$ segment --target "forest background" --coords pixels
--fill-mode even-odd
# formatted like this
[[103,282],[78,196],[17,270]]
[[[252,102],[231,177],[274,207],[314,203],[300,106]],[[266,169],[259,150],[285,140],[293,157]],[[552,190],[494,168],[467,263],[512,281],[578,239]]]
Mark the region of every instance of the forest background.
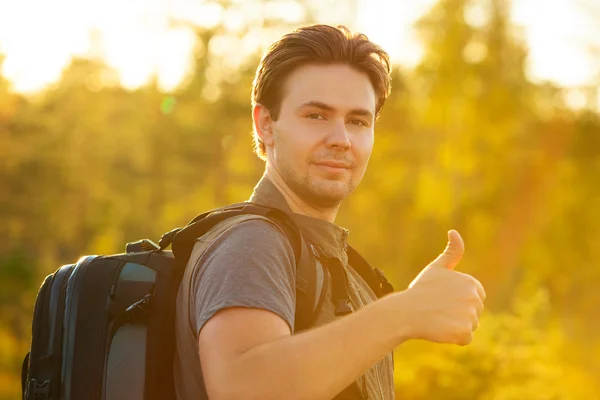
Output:
[[[376,144],[365,179],[357,191],[342,206],[337,222],[350,230],[350,242],[401,289],[445,247],[447,229],[458,229],[466,242],[466,253],[458,269],[479,279],[488,291],[487,307],[472,345],[461,347],[419,342],[406,343],[396,351],[397,397],[407,400],[434,399],[528,400],[600,399],[600,284],[600,120],[598,102],[600,80],[581,91],[583,101],[576,109],[569,104],[570,89],[546,82],[532,82],[525,73],[529,52],[517,28],[509,21],[509,1],[486,0],[487,22],[474,26],[464,17],[473,0],[440,0],[414,25],[424,47],[423,57],[415,68],[393,67],[393,91],[376,126]],[[232,32],[224,23],[208,27],[175,20],[193,31],[196,41],[193,63],[183,84],[167,92],[154,81],[132,90],[120,85],[116,73],[98,57],[74,58],[57,83],[33,95],[16,93],[7,79],[0,77],[0,348],[0,399],[20,399],[20,364],[29,344],[33,301],[44,276],[83,255],[123,252],[125,243],[146,237],[157,240],[164,232],[184,224],[203,210],[246,199],[263,171],[263,163],[251,152],[250,86],[260,55],[259,48],[232,69],[220,48],[242,41],[250,31],[284,32],[294,26],[274,15]],[[307,4],[302,23],[314,21],[311,7]],[[237,2],[219,1],[224,10],[235,9]]]

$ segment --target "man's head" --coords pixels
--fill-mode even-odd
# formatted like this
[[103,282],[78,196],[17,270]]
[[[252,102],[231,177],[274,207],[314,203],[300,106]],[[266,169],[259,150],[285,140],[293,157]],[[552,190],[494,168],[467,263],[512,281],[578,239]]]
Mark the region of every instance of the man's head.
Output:
[[345,28],[325,25],[314,25],[301,28],[284,36],[272,45],[262,60],[257,70],[252,92],[255,149],[259,157],[267,161],[267,172],[271,168],[297,196],[316,206],[326,208],[333,207],[353,191],[363,177],[373,144],[374,123],[390,91],[390,65],[387,53],[361,34],[353,34]]

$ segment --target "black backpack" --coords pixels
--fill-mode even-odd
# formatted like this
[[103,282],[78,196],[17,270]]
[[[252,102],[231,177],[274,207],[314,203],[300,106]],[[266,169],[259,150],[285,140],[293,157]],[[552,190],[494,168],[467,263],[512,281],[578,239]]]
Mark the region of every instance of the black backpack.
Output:
[[[45,279],[38,293],[34,309],[30,350],[23,363],[22,388],[24,400],[175,400],[172,368],[175,349],[175,302],[180,281],[196,240],[215,225],[227,218],[243,214],[253,214],[269,218],[284,231],[293,248],[298,273],[304,279],[297,279],[296,330],[307,329],[313,324],[323,302],[329,274],[332,280],[333,294],[337,315],[349,313],[348,292],[341,264],[315,262],[320,258],[318,247],[306,242],[291,219],[281,210],[249,203],[241,203],[203,213],[184,228],[175,229],[163,235],[158,245],[147,239],[127,244],[126,253],[104,256],[84,256],[76,263],[63,266]],[[350,247],[348,253],[351,264],[380,296],[393,290],[381,272],[372,268]],[[318,272],[325,265],[331,274]],[[170,244],[172,251],[165,250]]]

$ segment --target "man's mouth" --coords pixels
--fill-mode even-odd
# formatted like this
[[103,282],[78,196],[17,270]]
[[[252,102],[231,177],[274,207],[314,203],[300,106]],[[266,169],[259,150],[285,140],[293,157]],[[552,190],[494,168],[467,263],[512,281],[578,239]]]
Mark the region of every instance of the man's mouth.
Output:
[[352,165],[349,163],[341,161],[321,161],[314,164],[318,167],[319,171],[320,170],[324,173],[330,175],[340,175],[351,169]]
[[350,169],[351,165],[348,163],[340,161],[323,161],[315,163],[317,164],[317,165],[331,168],[340,169]]

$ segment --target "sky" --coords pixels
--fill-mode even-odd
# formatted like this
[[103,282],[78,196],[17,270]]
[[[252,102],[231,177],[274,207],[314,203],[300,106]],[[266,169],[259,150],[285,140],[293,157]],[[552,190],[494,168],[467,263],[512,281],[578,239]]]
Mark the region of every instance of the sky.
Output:
[[[173,89],[183,78],[190,63],[190,50],[194,43],[194,36],[186,27],[169,25],[168,16],[209,26],[220,20],[233,30],[243,25],[241,18],[256,19],[263,13],[283,15],[292,23],[301,15],[301,8],[290,3],[267,9],[256,8],[251,1],[233,0],[243,12],[233,15],[199,0],[0,0],[0,53],[6,56],[1,73],[11,81],[13,90],[24,93],[31,93],[57,81],[62,70],[72,57],[101,53],[106,63],[117,70],[124,85],[132,89],[143,84],[154,74],[158,75],[159,83],[165,90]],[[562,86],[576,87],[600,82],[600,0],[513,0],[512,20],[524,29],[525,39],[530,51],[528,74],[533,81],[549,80]],[[334,7],[325,7],[317,16],[318,22],[333,23],[341,22],[368,35],[370,39],[383,46],[395,62],[411,67],[418,63],[422,51],[412,26],[417,19],[429,10],[436,0],[323,0]],[[231,49],[224,43],[215,48],[230,57],[242,56],[250,41],[257,39],[255,34]],[[476,6],[466,15],[473,24],[482,23],[482,14]],[[357,11],[351,20],[343,5],[354,5]],[[270,43],[275,37],[258,38]]]

